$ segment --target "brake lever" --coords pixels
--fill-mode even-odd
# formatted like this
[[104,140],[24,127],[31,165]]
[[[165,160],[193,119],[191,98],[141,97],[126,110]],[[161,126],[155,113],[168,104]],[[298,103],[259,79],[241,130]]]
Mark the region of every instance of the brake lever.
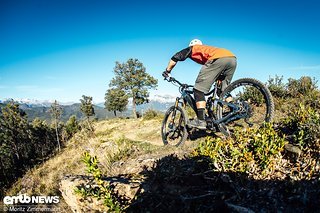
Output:
[[170,72],[169,74],[168,72],[167,77],[164,78],[164,80],[168,80],[166,81],[170,82],[172,78]]

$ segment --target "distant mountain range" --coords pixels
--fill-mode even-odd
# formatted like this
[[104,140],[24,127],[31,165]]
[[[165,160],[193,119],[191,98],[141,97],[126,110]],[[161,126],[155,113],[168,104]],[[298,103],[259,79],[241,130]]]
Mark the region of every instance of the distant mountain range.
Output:
[[[30,99],[21,99],[17,100],[13,100],[19,104],[21,109],[25,111],[28,117],[28,120],[31,121],[36,118],[40,118],[42,120],[51,121],[51,116],[49,112],[51,105],[54,101],[50,101],[48,100],[42,101]],[[152,109],[157,111],[164,112],[174,103],[175,97],[168,95],[157,95],[150,99],[149,103],[137,106],[137,111],[141,114],[145,113],[147,110]],[[80,110],[80,103],[59,103],[62,109],[61,120],[65,122],[69,119],[70,116],[75,115],[78,119],[82,119],[85,117]],[[94,105],[95,115],[95,119],[101,120],[115,117],[113,112],[107,111],[104,107],[104,103],[98,103]],[[128,117],[132,115],[132,103],[130,100],[126,111],[121,113],[117,112],[117,116]],[[0,101],[0,107],[5,105],[9,101],[12,99],[5,99]]]

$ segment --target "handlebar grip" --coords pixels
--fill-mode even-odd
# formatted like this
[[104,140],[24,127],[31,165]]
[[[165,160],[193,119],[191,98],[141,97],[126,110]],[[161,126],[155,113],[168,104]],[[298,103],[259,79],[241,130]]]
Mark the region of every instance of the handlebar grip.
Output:
[[165,80],[169,82],[173,81],[172,80],[172,77],[164,77],[164,81]]

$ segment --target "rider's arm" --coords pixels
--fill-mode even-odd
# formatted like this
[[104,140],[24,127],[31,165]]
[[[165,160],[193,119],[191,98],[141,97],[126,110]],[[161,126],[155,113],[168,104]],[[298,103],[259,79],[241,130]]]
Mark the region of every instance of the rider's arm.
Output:
[[189,48],[186,48],[178,52],[173,56],[172,56],[171,60],[170,60],[168,65],[166,71],[170,72],[174,67],[178,61],[183,61],[189,57],[191,56],[192,51],[192,47],[187,47]]
[[176,62],[179,61],[183,61],[189,57],[191,56],[192,52],[192,47],[187,47],[189,48],[186,48],[176,53],[171,59],[172,60]]
[[167,68],[166,69],[167,72],[170,73],[172,69],[173,69],[177,62],[176,62],[171,59],[168,64]]

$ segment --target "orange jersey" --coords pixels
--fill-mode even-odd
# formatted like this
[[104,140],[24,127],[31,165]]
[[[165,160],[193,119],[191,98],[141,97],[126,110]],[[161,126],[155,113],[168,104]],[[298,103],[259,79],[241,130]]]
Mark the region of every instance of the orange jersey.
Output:
[[200,64],[205,64],[207,61],[225,57],[235,57],[235,56],[231,51],[221,48],[203,45],[195,45],[184,49],[179,52],[176,53],[171,59],[176,62],[179,61],[183,61],[188,57],[194,61]]
[[210,46],[202,45],[194,45],[196,46],[192,46],[192,50],[190,58],[194,61],[200,64],[205,64],[208,60],[212,60],[225,57],[235,57],[235,56],[231,51],[221,48],[214,47]]

